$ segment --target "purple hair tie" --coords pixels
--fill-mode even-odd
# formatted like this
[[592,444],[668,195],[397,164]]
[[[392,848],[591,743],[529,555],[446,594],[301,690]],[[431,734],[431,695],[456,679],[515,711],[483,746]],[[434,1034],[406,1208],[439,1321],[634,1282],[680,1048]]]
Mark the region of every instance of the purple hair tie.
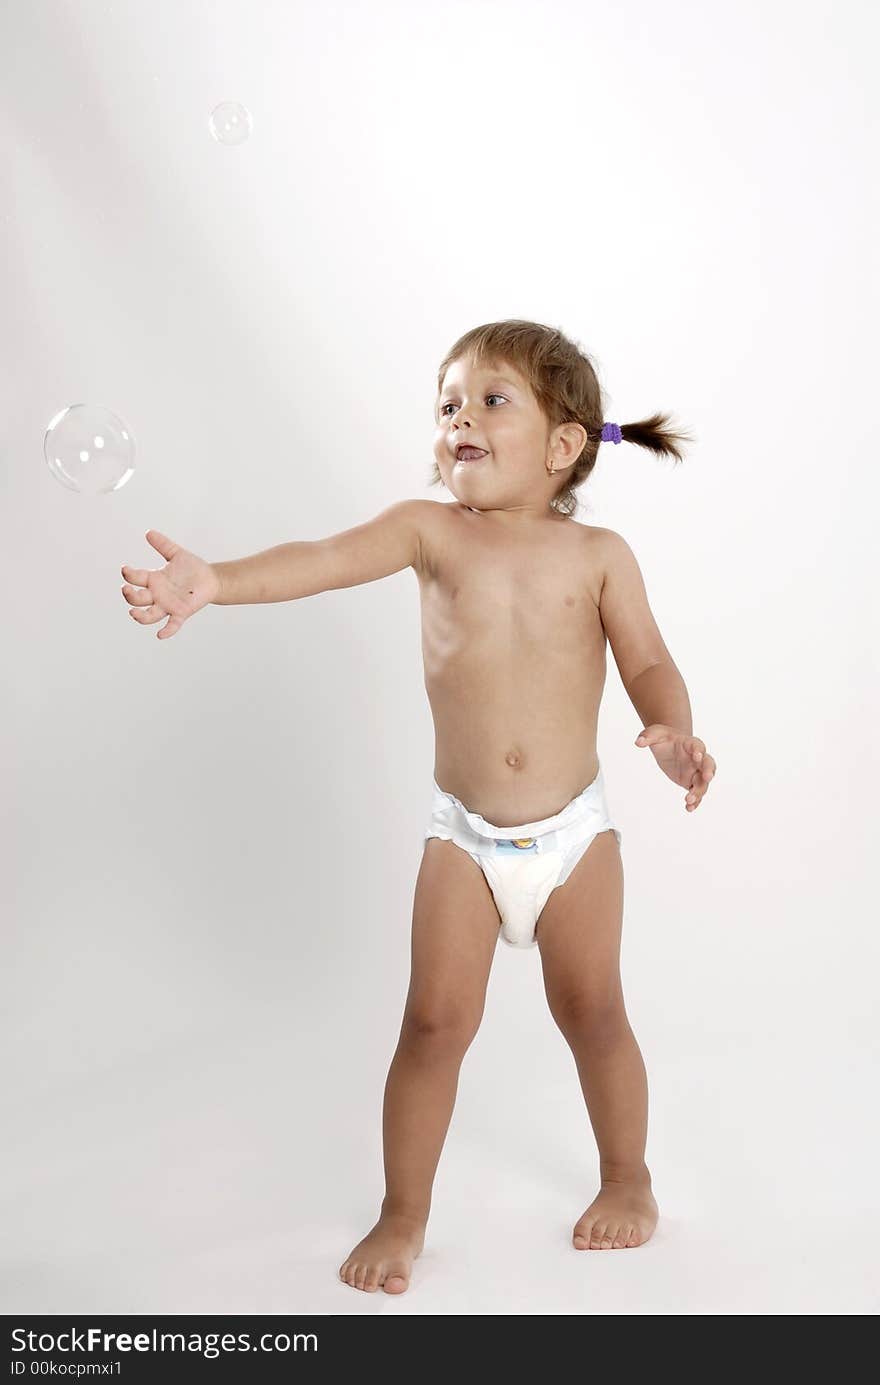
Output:
[[601,439],[604,441],[611,441],[616,444],[622,442],[622,435],[620,426],[616,423],[604,423],[602,430]]

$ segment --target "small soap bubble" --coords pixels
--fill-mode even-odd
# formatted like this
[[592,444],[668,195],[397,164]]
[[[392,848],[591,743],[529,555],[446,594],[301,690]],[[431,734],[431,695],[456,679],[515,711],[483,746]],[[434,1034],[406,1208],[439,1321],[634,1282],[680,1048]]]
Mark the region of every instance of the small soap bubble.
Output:
[[232,101],[225,101],[216,106],[210,115],[209,126],[214,139],[225,145],[238,145],[245,141],[251,132],[253,123],[250,112],[240,103]]
[[44,454],[51,473],[62,485],[84,494],[99,494],[119,490],[134,473],[135,444],[130,431],[125,423],[108,409],[98,405],[78,404],[63,409],[49,422],[44,439]]

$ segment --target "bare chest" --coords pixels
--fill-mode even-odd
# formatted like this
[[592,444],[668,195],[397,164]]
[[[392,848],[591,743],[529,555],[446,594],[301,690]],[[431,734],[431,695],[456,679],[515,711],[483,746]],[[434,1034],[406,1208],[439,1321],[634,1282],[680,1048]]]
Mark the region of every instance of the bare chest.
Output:
[[435,725],[437,783],[467,803],[484,805],[516,822],[548,815],[537,810],[517,818],[518,811],[564,802],[591,781],[596,771],[596,722],[606,672],[605,635],[599,613],[601,571],[588,527],[569,520],[549,521],[515,531],[452,505],[440,507],[424,548],[420,584],[425,685]]
[[605,638],[599,615],[600,573],[585,526],[560,519],[521,533],[502,532],[477,515],[462,516],[450,505],[424,547],[424,562],[420,580],[423,646],[427,676],[440,673],[458,660],[497,667],[500,680],[515,667],[521,675],[540,667],[559,675],[583,667],[584,658],[604,657]]

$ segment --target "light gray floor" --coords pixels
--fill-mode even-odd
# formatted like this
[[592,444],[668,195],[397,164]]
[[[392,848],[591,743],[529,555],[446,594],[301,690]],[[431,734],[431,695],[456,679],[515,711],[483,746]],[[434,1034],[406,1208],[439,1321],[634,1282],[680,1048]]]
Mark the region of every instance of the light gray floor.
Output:
[[[406,1295],[364,1294],[338,1281],[337,1267],[375,1219],[381,1189],[380,1109],[388,1041],[352,1034],[350,1067],[340,1066],[336,1018],[328,1014],[326,1031],[298,1032],[295,1012],[240,1035],[234,1022],[162,1045],[145,1043],[143,1057],[115,1066],[109,1046],[87,1074],[20,1084],[3,1192],[2,1311],[6,1313],[419,1314],[868,1314],[878,1311],[878,1199],[866,1157],[869,1125],[860,1126],[852,1093],[871,1081],[872,1054],[829,1049],[819,1033],[796,1040],[756,1031],[729,1033],[689,1055],[676,1025],[641,1038],[653,1089],[650,1157],[662,1219],[653,1241],[639,1250],[576,1253],[570,1245],[571,1226],[594,1194],[597,1161],[570,1055],[542,1007],[537,961],[504,951],[496,961],[486,1018],[462,1070],[458,1103],[439,1172],[426,1246]],[[20,1035],[20,1073],[42,1066],[37,1039]],[[523,1023],[516,1034],[504,1014],[512,989],[522,1003]]]

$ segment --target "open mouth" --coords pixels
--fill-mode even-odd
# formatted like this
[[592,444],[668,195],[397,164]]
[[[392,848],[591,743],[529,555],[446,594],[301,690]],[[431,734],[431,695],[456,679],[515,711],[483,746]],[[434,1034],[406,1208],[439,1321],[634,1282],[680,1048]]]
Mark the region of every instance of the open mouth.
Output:
[[464,447],[457,450],[456,455],[456,461],[465,464],[479,461],[488,456],[488,452],[482,449],[471,447]]

